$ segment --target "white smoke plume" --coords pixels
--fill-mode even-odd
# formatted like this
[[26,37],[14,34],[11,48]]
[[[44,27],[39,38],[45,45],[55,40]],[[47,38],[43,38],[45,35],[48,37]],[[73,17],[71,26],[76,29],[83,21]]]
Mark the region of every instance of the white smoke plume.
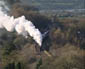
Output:
[[35,27],[32,22],[25,19],[25,16],[17,17],[19,18],[14,18],[13,16],[9,16],[2,11],[2,7],[0,7],[0,27],[1,29],[4,28],[8,31],[11,32],[16,31],[19,35],[23,35],[23,36],[27,37],[28,33],[32,38],[33,36],[33,38],[39,45],[40,47],[42,44],[42,35],[40,31],[36,28]]

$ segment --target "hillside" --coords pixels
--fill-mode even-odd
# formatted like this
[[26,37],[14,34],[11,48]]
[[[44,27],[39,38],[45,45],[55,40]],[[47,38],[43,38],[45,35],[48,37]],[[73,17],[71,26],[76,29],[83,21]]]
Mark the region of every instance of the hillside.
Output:
[[[48,31],[46,35],[44,37],[42,42],[42,46],[39,46],[36,41],[34,41],[33,37],[30,36],[28,32],[28,38],[26,38],[23,36],[17,33],[15,30],[11,32],[8,32],[5,27],[2,29],[0,29],[0,68],[3,69],[85,69],[85,34],[85,16],[80,15],[78,16],[69,16],[69,15],[65,17],[65,16],[60,17],[55,15],[54,16],[44,15],[39,13],[38,9],[33,6],[31,6],[23,5],[19,3],[15,3],[10,10],[9,14],[10,16],[14,16],[15,19],[22,16],[23,15],[27,18],[25,19],[32,21],[36,28],[38,28],[42,34],[47,31]],[[34,34],[34,32],[35,31],[30,30],[30,32],[32,31]],[[22,25],[20,29],[24,28],[23,27]],[[12,22],[13,21],[9,22],[12,23]],[[7,24],[5,25],[6,27],[7,25]],[[4,22],[0,22],[2,23]],[[0,24],[2,25],[4,24]],[[31,26],[33,26],[32,24]],[[27,29],[27,26],[26,27]]]

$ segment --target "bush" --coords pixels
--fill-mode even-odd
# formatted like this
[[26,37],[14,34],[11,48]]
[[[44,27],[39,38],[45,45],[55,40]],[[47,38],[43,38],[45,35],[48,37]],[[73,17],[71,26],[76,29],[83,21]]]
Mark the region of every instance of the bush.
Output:
[[68,44],[67,45],[63,46],[65,47],[59,48],[59,53],[57,50],[56,54],[60,54],[59,55],[53,58],[47,58],[45,61],[44,59],[44,63],[40,66],[40,69],[84,69],[85,68],[84,64],[85,65],[84,59],[85,55],[84,56],[84,51],[83,51],[78,48],[74,46],[72,46]]

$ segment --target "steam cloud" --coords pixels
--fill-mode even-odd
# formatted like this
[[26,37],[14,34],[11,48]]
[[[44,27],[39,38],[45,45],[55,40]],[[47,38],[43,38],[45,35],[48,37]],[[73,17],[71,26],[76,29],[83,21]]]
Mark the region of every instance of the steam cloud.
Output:
[[8,31],[11,32],[15,31],[20,35],[22,35],[26,37],[27,39],[28,35],[27,37],[28,33],[32,38],[33,36],[33,38],[39,45],[40,47],[42,44],[42,35],[40,31],[36,28],[35,27],[32,23],[32,22],[25,19],[25,16],[17,17],[19,18],[14,18],[13,16],[9,16],[3,12],[1,5],[0,8],[0,27],[1,29],[4,28]]

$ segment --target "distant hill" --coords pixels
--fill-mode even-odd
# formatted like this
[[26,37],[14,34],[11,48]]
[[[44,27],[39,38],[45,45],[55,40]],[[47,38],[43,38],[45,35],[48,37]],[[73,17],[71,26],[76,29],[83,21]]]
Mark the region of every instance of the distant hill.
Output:
[[61,10],[70,9],[81,9],[85,8],[85,4],[84,6],[85,0],[21,0],[24,4],[28,4],[33,5],[37,7],[41,10],[58,10],[56,9],[60,10],[63,9]]

